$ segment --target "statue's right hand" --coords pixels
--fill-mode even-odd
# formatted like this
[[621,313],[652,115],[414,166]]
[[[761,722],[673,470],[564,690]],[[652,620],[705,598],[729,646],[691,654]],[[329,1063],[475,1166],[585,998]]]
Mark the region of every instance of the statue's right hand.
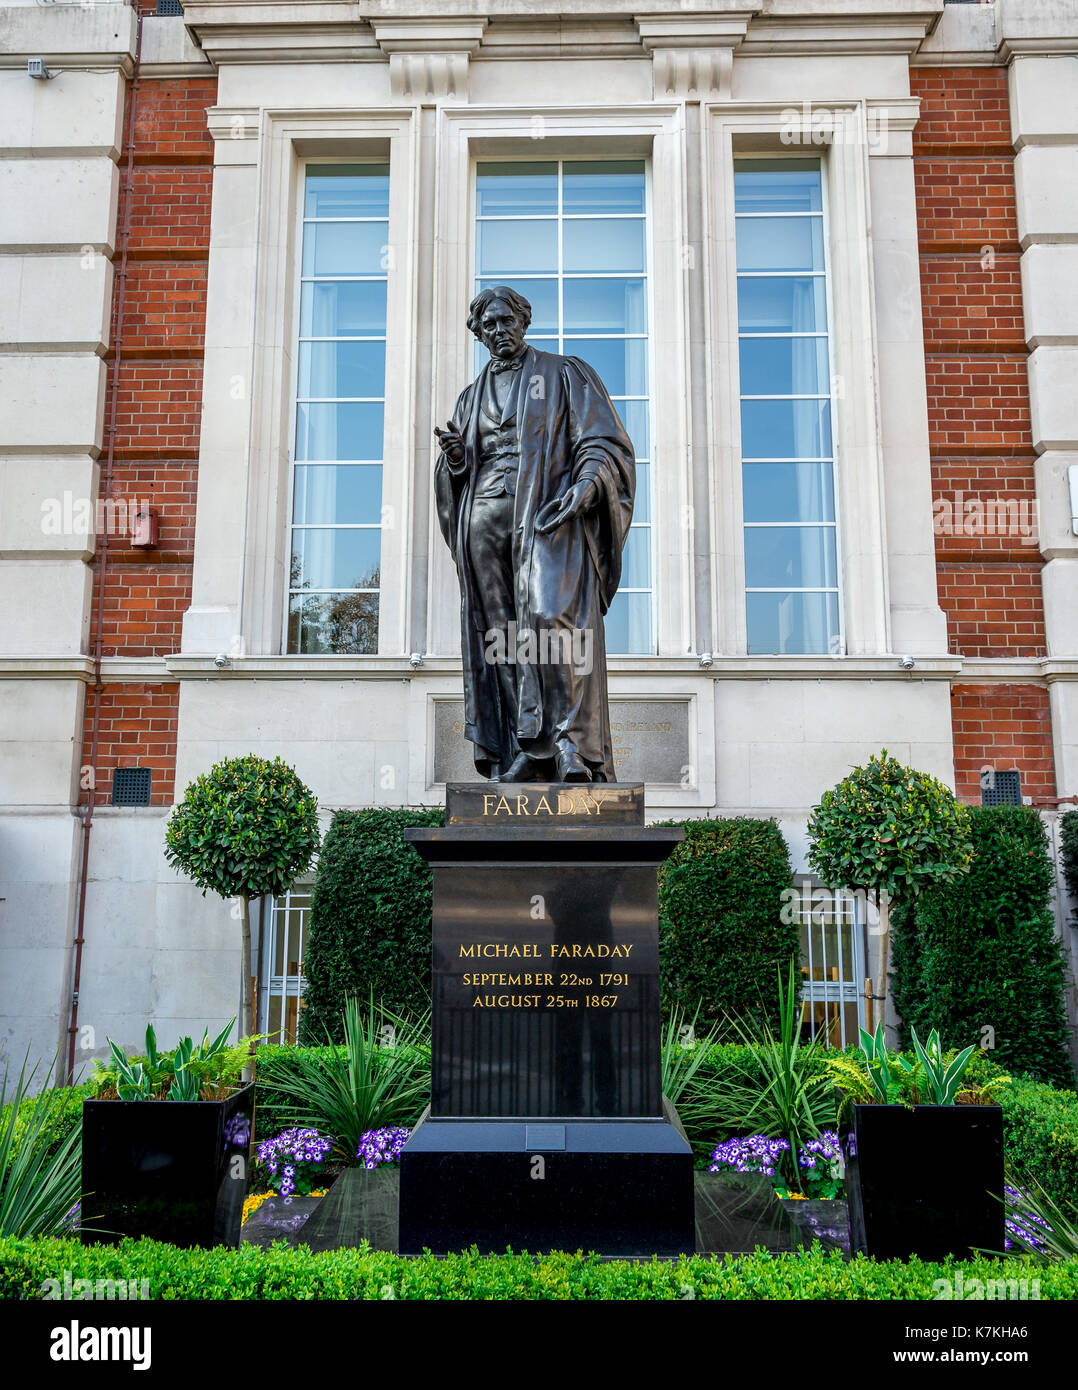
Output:
[[451,422],[447,422],[447,428],[443,430],[436,427],[434,432],[438,439],[441,450],[452,464],[459,466],[464,462],[465,457],[464,442],[460,433]]

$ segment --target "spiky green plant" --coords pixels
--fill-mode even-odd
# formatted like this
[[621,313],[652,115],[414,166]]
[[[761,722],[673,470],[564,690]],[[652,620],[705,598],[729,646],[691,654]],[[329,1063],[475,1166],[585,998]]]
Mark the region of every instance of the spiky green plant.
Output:
[[[29,1098],[37,1069],[36,1065],[27,1076],[28,1051],[12,1094],[9,1098],[9,1062],[5,1062],[0,1096],[0,1236],[58,1236],[65,1232],[67,1218],[79,1200],[81,1185],[81,1116],[58,1144],[51,1141],[64,1109],[65,1091],[45,1085],[28,1108],[21,1104]],[[20,1128],[16,1137],[16,1119]]]
[[786,984],[778,973],[779,1027],[776,1033],[765,1019],[747,1028],[735,1018],[728,1022],[748,1051],[748,1062],[724,1076],[715,1078],[710,1097],[723,1126],[735,1132],[785,1138],[791,1147],[783,1159],[788,1187],[801,1191],[800,1151],[805,1143],[836,1123],[836,1098],[831,1078],[822,1066],[823,1047],[814,1040],[802,1043],[803,1015],[795,964],[791,959]]
[[404,1020],[369,999],[365,1010],[354,996],[347,1001],[343,1014],[344,1048],[331,1047],[314,1058],[298,1048],[289,1058],[287,1069],[274,1058],[260,1066],[260,1083],[293,1101],[280,1110],[288,1125],[309,1126],[333,1137],[336,1153],[348,1162],[354,1162],[361,1137],[368,1130],[391,1126],[414,1126],[429,1098],[429,1012],[417,1021]]

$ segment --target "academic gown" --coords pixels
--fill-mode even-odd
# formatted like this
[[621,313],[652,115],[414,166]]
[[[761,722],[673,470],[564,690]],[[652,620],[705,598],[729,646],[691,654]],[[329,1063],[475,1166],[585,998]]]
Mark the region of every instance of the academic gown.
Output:
[[[521,750],[538,759],[553,758],[557,742],[567,739],[592,769],[596,780],[615,781],[609,718],[603,618],[617,590],[635,495],[634,448],[596,371],[581,360],[527,347],[506,412],[515,410],[521,445],[516,485],[512,558],[518,633],[534,632],[537,656],[559,651],[556,643],[544,646],[543,633],[587,632],[588,671],[576,664],[536,659],[517,664],[517,710],[506,709],[495,667],[485,656],[489,649],[482,607],[483,578],[471,564],[468,536],[479,450],[478,419],[490,369],[488,364],[458,398],[452,422],[464,441],[464,460],[457,466],[441,451],[435,466],[436,505],[441,531],[454,557],[460,583],[466,738],[473,743],[476,768],[485,778],[499,774]],[[601,494],[594,508],[543,536],[535,530],[537,514],[584,477],[593,477]]]

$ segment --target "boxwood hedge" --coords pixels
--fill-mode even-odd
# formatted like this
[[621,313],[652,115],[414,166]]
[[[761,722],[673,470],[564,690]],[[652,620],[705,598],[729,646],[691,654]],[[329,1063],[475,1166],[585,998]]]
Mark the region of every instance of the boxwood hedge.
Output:
[[151,1300],[283,1300],[288,1299],[401,1300],[680,1300],[684,1298],[738,1300],[930,1300],[940,1296],[937,1279],[951,1285],[960,1270],[967,1289],[972,1281],[1026,1280],[1042,1301],[1078,1299],[1078,1260],[1043,1266],[1027,1260],[980,1259],[962,1262],[877,1262],[860,1257],[846,1264],[838,1253],[824,1254],[818,1247],[792,1254],[685,1258],[667,1262],[602,1261],[597,1255],[557,1253],[537,1257],[521,1254],[405,1258],[356,1248],[313,1254],[305,1247],[182,1249],[151,1241],[125,1240],[115,1247],[87,1246],[72,1240],[0,1239],[0,1299],[40,1299],[47,1280],[80,1279],[148,1280]]
[[1005,1067],[1060,1086],[1074,1085],[1063,996],[1067,975],[1061,944],[1055,936],[1051,901],[1054,875],[1044,823],[1033,808],[1002,806],[970,811],[974,854],[969,873],[956,883],[927,888],[914,903],[896,913],[892,977],[894,1003],[903,1020],[902,1041],[908,1046],[911,1026],[924,1038],[934,1026],[947,1046],[958,1046],[989,1038],[994,1058]]
[[324,840],[312,895],[310,925],[303,964],[307,982],[299,1025],[301,1042],[320,1044],[341,1038],[341,1012],[349,994],[380,999],[388,1010],[417,1016],[429,1009],[431,954],[431,873],[425,861],[403,840],[405,827],[444,825],[444,810],[370,809],[336,812]]
[[722,1026],[729,1017],[764,1016],[776,1021],[778,971],[786,972],[791,958],[799,953],[799,929],[796,921],[783,921],[783,893],[793,882],[787,846],[776,821],[739,817],[665,822],[685,827],[685,837],[659,871],[660,960],[665,1008],[677,1007],[698,1020],[698,1030],[713,1024]]

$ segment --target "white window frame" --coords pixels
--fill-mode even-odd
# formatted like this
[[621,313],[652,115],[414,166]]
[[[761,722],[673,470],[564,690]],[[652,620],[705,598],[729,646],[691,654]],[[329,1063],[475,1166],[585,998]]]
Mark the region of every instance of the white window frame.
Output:
[[[654,495],[656,474],[654,465],[655,417],[653,384],[655,364],[652,335],[655,308],[653,289],[654,284],[652,163],[650,156],[620,156],[624,158],[640,158],[644,165],[645,187],[644,225],[645,231],[645,265],[643,274],[646,293],[646,365],[648,392],[645,398],[647,404],[649,449],[646,464],[649,471],[649,514],[654,517]],[[555,163],[558,167],[558,205],[555,217],[559,227],[559,261],[557,269],[559,329],[556,349],[544,342],[545,349],[563,353],[565,337],[601,337],[605,335],[566,334],[564,330],[565,275],[562,264],[563,250],[562,221],[580,214],[564,214],[562,203],[564,165],[586,156],[534,153],[527,156],[513,156],[513,163]],[[647,649],[642,653],[607,653],[626,657],[655,655],[657,650],[656,555],[656,527],[653,519],[639,525],[648,529],[650,589],[627,589],[623,582],[617,592],[647,593],[649,598],[649,637]],[[478,267],[477,229],[479,224],[477,187],[478,165],[490,161],[490,156],[480,155],[472,159],[469,173],[473,213],[470,247],[473,270],[473,294],[475,280],[479,278]],[[528,280],[523,271],[520,277],[522,292],[526,291]],[[637,214],[611,214],[616,217],[635,217]],[[615,409],[622,403],[615,401]]]
[[[741,471],[740,398],[733,168],[735,158],[759,158],[773,152],[789,159],[800,151],[820,158],[823,173],[831,378],[843,386],[842,398],[831,422],[844,653],[854,656],[884,654],[891,649],[883,463],[878,397],[873,263],[869,217],[869,143],[864,102],[820,103],[798,107],[777,103],[708,104],[704,155],[711,189],[705,210],[711,264],[710,293],[712,430],[711,453],[716,465],[712,493],[712,534],[715,538],[714,601],[721,651],[747,655],[745,561]],[[792,654],[758,658],[778,664],[803,659]]]
[[[610,656],[611,670],[685,654],[691,646],[694,623],[691,546],[684,544],[689,532],[678,521],[686,515],[692,487],[688,464],[689,412],[685,389],[687,348],[686,281],[683,265],[686,217],[681,114],[679,106],[654,103],[647,107],[443,108],[439,111],[438,196],[440,238],[435,246],[436,322],[433,383],[436,419],[447,418],[469,377],[460,367],[473,360],[465,321],[475,279],[475,164],[490,160],[644,159],[649,172],[649,381],[652,427],[652,610],[656,638],[650,654]],[[459,654],[459,596],[451,559],[432,516],[430,534],[429,647],[436,654]]]
[[[372,664],[380,657],[406,655],[412,578],[407,529],[413,495],[412,431],[416,338],[414,281],[417,234],[414,112],[266,112],[263,123],[257,226],[253,379],[249,438],[243,629],[250,653],[278,655],[285,660]],[[295,435],[295,397],[304,184],[307,163],[389,162],[389,240],[392,256],[387,286],[387,326],[378,655],[287,653],[288,574],[291,551],[291,512]]]
[[[290,652],[288,647],[291,598],[291,562],[297,529],[312,529],[316,524],[306,523],[298,527],[294,520],[296,467],[302,463],[295,457],[299,406],[299,367],[301,352],[302,257],[308,220],[305,213],[306,179],[310,168],[343,163],[386,163],[375,159],[343,161],[324,156],[312,156],[302,160],[297,215],[296,241],[297,255],[292,313],[294,358],[292,365],[288,498],[287,502],[288,554],[282,615],[281,652],[287,655],[341,655],[337,653],[317,654]],[[351,529],[377,530],[379,534],[379,587],[376,591],[379,601],[379,652],[381,648],[382,581],[381,576],[381,543],[384,527],[380,521],[376,526],[369,523],[352,524]],[[388,302],[389,280],[394,272],[394,256],[387,267],[387,309],[385,338],[386,360],[386,380],[383,384],[383,392],[388,392],[388,361],[390,330]],[[383,394],[383,457],[380,463],[382,496],[380,517],[385,516],[385,420],[386,402]],[[372,466],[373,461],[349,462],[349,466]],[[345,523],[327,523],[329,527],[349,525]],[[303,460],[302,464],[322,462],[318,460]],[[390,198],[392,194],[392,174],[390,174]],[[349,592],[334,590],[313,592]],[[344,653],[356,656],[372,654]],[[356,589],[355,593],[373,591]]]
[[[831,263],[829,202],[826,163],[821,155],[812,151],[800,152],[796,148],[791,152],[769,150],[757,155],[738,153],[734,155],[734,164],[740,159],[783,159],[800,158],[819,167],[821,182],[821,219],[823,235],[823,273],[826,322],[825,340],[827,349],[829,422],[831,449],[833,523],[783,523],[790,525],[802,524],[809,527],[828,526],[834,533],[838,614],[838,649],[808,655],[846,655],[844,566],[843,562],[841,499],[839,483],[840,463],[838,452],[839,424],[838,426],[835,386],[837,375],[834,369],[833,344],[833,306],[831,288],[832,267]],[[738,428],[740,440],[740,402],[747,398],[740,391],[740,350],[741,328],[738,316],[738,383],[739,395]],[[743,569],[742,580],[746,594],[767,591],[747,584],[747,572]],[[768,523],[742,523],[742,545],[745,527],[764,526]],[[830,593],[828,588],[811,588],[799,592]],[[743,467],[738,478],[743,501]],[[748,645],[747,602],[746,603],[746,650]],[[737,310],[737,293],[735,284],[734,304]],[[765,657],[771,653],[756,653]]]

